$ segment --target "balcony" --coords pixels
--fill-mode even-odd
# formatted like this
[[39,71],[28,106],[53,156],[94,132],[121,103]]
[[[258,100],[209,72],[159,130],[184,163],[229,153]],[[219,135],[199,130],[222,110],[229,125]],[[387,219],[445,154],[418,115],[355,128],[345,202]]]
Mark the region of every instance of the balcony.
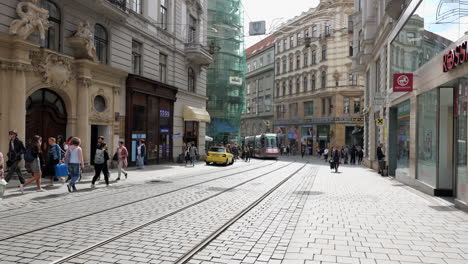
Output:
[[202,66],[207,66],[212,63],[213,63],[213,59],[212,55],[202,44],[198,43],[186,43],[185,46],[185,52],[188,59],[193,62]]
[[93,10],[97,13],[121,22],[125,22],[128,16],[126,0],[82,0],[78,2],[83,5],[88,7]]

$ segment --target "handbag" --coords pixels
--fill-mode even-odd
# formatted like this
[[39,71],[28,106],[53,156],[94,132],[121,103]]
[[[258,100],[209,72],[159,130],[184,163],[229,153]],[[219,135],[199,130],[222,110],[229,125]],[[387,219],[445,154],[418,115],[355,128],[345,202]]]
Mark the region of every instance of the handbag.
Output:
[[118,161],[118,153],[116,152],[113,156],[112,160],[114,161]]
[[66,164],[65,163],[61,163],[54,166],[55,170],[55,178],[58,178],[68,176],[69,174],[68,168]]

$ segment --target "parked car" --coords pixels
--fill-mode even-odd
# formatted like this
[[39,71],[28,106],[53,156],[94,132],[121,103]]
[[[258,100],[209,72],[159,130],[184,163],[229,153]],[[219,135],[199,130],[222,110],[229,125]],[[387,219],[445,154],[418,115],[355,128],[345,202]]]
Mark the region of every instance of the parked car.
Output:
[[205,159],[207,165],[211,164],[211,163],[215,164],[219,164],[230,165],[234,163],[234,155],[228,152],[226,148],[224,147],[211,147],[209,150]]

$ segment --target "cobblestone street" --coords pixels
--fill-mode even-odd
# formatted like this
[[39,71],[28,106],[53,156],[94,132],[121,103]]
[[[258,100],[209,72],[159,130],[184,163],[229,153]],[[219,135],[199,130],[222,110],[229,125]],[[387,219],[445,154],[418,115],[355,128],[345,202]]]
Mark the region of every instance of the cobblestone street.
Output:
[[23,196],[14,188],[8,188],[5,199],[0,203],[0,263],[261,263],[468,263],[468,214],[458,210],[449,201],[425,195],[390,178],[381,177],[373,171],[360,166],[342,166],[339,173],[330,172],[328,164],[312,158],[289,157],[278,160],[254,160],[250,163],[237,162],[232,166],[207,166],[200,163],[193,168],[174,164],[149,167],[143,171],[130,171],[128,179],[113,183],[109,188],[99,184],[95,190],[90,188],[89,177],[85,177],[77,186],[78,192],[69,194],[64,186],[57,184],[41,194],[28,189]]

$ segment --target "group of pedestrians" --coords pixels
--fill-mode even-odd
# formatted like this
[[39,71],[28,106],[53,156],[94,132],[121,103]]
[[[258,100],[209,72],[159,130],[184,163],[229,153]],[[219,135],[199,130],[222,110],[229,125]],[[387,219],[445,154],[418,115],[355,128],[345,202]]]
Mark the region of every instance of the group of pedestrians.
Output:
[[327,147],[323,148],[317,148],[317,155],[320,160],[323,156],[323,161],[328,162],[329,160],[329,153],[332,158],[333,154],[329,152],[334,152],[335,150],[339,151],[340,157],[339,161],[343,164],[347,164],[356,165],[356,164],[361,165],[362,163],[363,158],[364,154],[361,146],[357,145],[353,145],[350,149],[348,146],[342,146],[341,148],[338,146],[332,147],[330,151]]
[[[57,179],[67,184],[67,188],[69,192],[77,191],[76,183],[81,177],[82,171],[85,166],[80,138],[76,137],[69,137],[65,143],[62,136],[50,137],[47,140],[47,147],[43,143],[43,138],[37,134],[32,138],[27,146],[18,138],[18,133],[15,129],[8,132],[10,138],[6,164],[8,169],[8,173],[4,173],[4,156],[0,151],[0,191],[4,191],[2,187],[1,183],[7,184],[11,180],[12,176],[16,174],[20,182],[19,188],[21,193],[24,193],[24,188],[28,185],[35,182],[37,191],[41,192],[45,191],[42,187],[42,179],[43,175],[50,178],[52,186]],[[110,158],[107,145],[103,136],[99,137],[92,162],[95,170],[95,174],[92,180],[91,187],[94,188],[96,181],[100,180],[101,173],[103,173],[106,185],[109,185],[110,172],[108,166]],[[117,163],[118,172],[118,176],[116,180],[120,180],[121,174],[124,174],[126,179],[128,174],[125,170],[127,166],[128,151],[124,145],[124,141],[120,141],[112,159]],[[137,169],[144,169],[144,159],[146,150],[144,140],[140,140],[137,150]],[[24,159],[26,167],[33,176],[26,181],[24,177],[19,163]],[[59,166],[65,167],[68,172],[66,175],[56,175]],[[2,192],[0,198],[4,195]],[[42,151],[47,148],[46,152]]]

